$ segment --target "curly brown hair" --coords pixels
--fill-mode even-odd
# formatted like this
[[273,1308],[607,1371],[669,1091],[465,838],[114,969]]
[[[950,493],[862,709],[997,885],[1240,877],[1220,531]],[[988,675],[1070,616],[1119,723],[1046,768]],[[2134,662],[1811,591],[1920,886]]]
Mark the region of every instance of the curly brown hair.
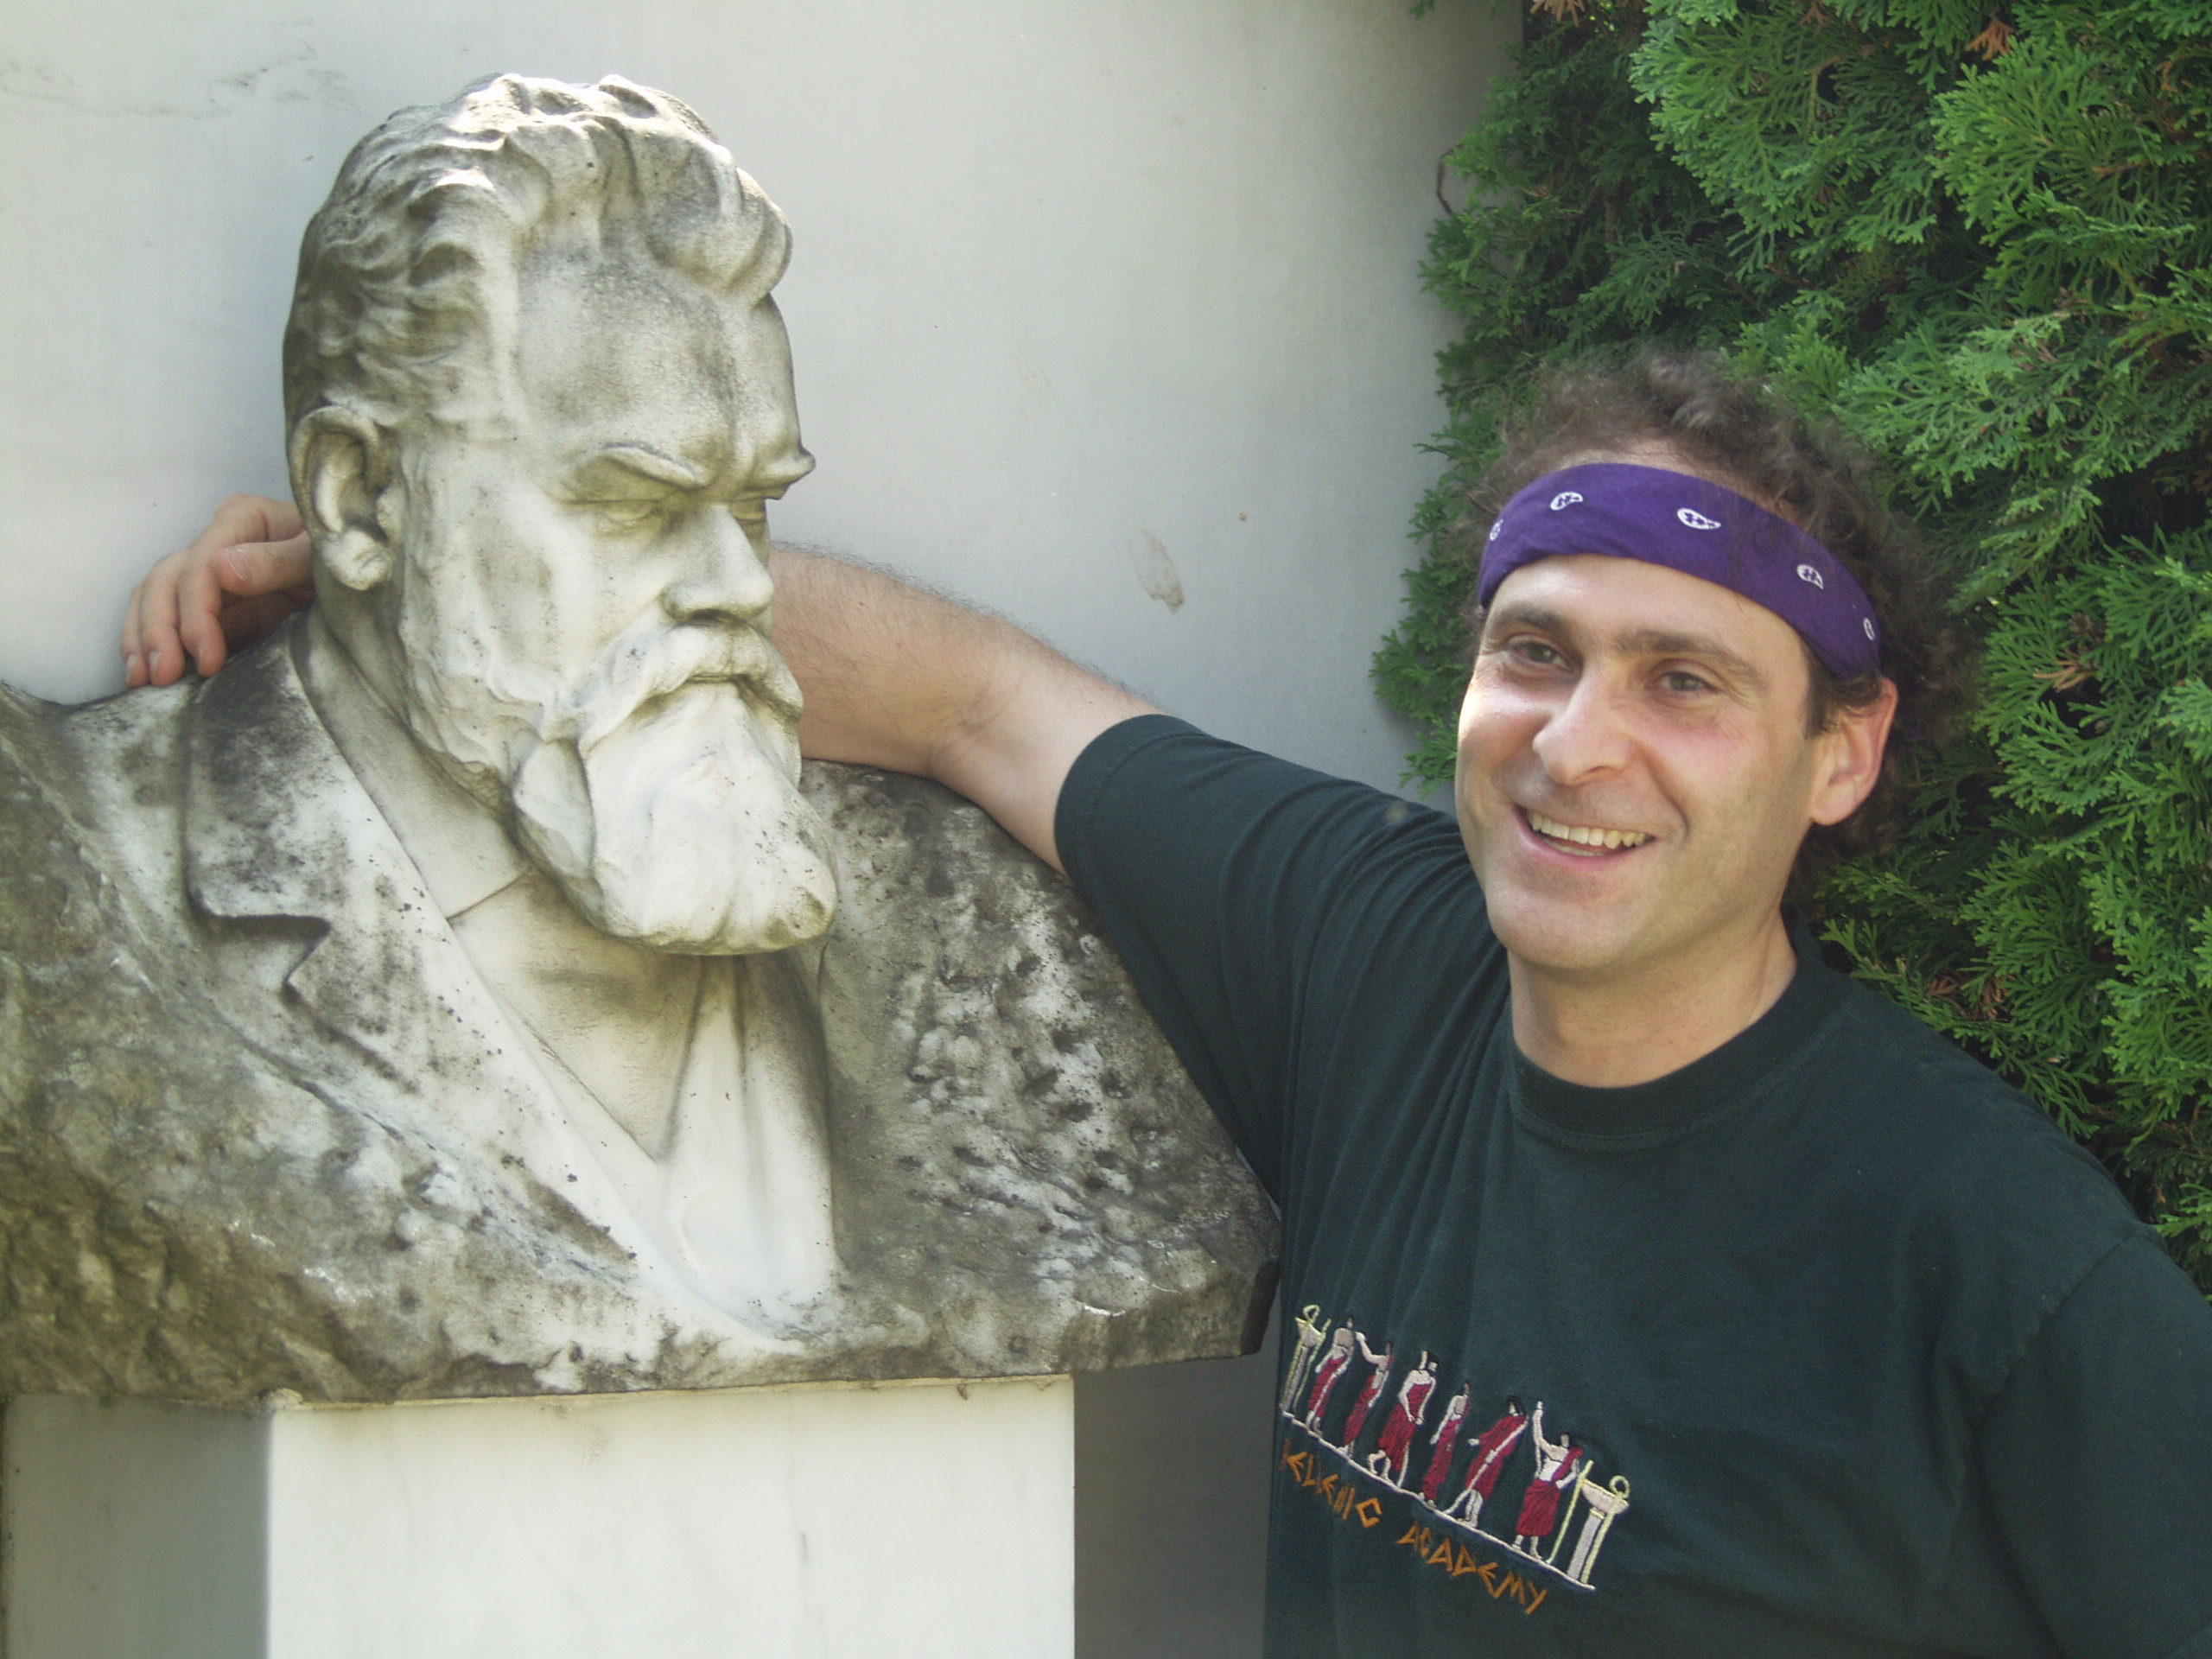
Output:
[[[1974,652],[1969,636],[1952,623],[1944,590],[1909,520],[1888,508],[1875,460],[1829,421],[1808,419],[1771,388],[1734,371],[1718,352],[1680,353],[1649,346],[1622,359],[1586,359],[1542,372],[1529,403],[1504,425],[1503,454],[1469,492],[1469,511],[1456,530],[1464,556],[1477,564],[1491,522],[1510,496],[1538,477],[1578,461],[1657,445],[1684,465],[1778,512],[1823,543],[1864,587],[1882,631],[1879,670],[1841,679],[1805,650],[1810,680],[1808,732],[1827,731],[1844,709],[1863,709],[1879,698],[1884,677],[1896,683],[1899,702],[1878,780],[1865,802],[1845,821],[1810,829],[1791,873],[1791,893],[1802,897],[1821,871],[1840,861],[1892,845],[1906,816],[1912,773],[1920,751],[1945,742],[1960,728],[1971,700]],[[1470,583],[1469,634],[1478,636],[1482,617]]]

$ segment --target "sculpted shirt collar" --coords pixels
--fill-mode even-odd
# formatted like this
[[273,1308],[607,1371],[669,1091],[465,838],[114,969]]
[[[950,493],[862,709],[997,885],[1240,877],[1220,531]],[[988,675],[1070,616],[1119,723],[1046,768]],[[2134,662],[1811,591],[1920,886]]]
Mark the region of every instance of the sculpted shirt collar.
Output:
[[513,884],[531,868],[497,817],[446,775],[396,717],[383,707],[316,612],[295,635],[296,659],[309,698],[340,751],[420,872],[435,904],[448,919],[454,918]]

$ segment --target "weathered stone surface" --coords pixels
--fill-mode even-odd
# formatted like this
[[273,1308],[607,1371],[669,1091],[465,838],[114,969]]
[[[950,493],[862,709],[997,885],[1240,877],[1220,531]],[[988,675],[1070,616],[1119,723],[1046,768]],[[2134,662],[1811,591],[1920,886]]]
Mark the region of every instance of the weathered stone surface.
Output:
[[[219,697],[267,714],[289,671],[281,642],[249,655],[218,680],[67,710],[0,694],[0,1393],[72,1392],[233,1402],[280,1389],[327,1401],[728,1386],[812,1379],[1037,1374],[1236,1351],[1257,1340],[1270,1281],[1274,1223],[1071,891],[971,807],[929,783],[861,770],[810,766],[804,792],[830,823],[840,867],[839,918],[825,940],[788,954],[816,994],[830,1062],[828,1112],[839,1269],[834,1294],[768,1329],[713,1305],[632,1253],[620,1211],[578,1158],[562,1179],[557,1122],[532,1121],[488,1031],[480,1065],[429,1052],[448,1076],[405,1076],[383,1054],[332,1031],[286,981],[323,941],[298,917],[214,916],[183,904],[186,850],[178,836],[190,704]],[[300,734],[265,721],[232,734],[291,786],[321,762]],[[422,905],[400,860],[383,873],[398,905]]]
[[783,217],[682,104],[613,77],[590,88],[503,75],[442,106],[398,111],[355,149],[305,237],[284,358],[293,487],[315,554],[316,607],[215,679],[62,710],[0,693],[0,1393],[72,1391],[227,1402],[281,1389],[325,1401],[1046,1373],[1236,1351],[1257,1338],[1273,1244],[1266,1206],[1067,888],[969,807],[916,780],[800,766],[798,686],[772,643],[766,504],[804,474],[786,340],[770,294],[789,250]]

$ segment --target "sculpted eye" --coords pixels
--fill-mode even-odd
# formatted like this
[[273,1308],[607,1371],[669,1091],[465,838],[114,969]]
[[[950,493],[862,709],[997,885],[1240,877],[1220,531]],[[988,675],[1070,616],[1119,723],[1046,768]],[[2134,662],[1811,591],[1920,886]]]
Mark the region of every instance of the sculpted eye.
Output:
[[620,499],[590,503],[591,512],[610,528],[620,531],[642,528],[658,518],[662,510],[662,503],[654,499]]

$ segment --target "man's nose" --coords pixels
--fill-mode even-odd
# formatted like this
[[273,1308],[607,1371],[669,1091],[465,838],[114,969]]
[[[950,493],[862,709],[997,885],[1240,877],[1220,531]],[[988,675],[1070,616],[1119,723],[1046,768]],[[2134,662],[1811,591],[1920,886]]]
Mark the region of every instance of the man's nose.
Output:
[[1621,689],[1606,684],[1599,676],[1585,671],[1535,734],[1532,746],[1548,776],[1559,784],[1570,785],[1626,766],[1633,747]]
[[663,601],[671,617],[680,622],[750,621],[769,607],[773,590],[772,578],[741,522],[726,509],[700,512],[683,548],[683,567],[664,591]]

